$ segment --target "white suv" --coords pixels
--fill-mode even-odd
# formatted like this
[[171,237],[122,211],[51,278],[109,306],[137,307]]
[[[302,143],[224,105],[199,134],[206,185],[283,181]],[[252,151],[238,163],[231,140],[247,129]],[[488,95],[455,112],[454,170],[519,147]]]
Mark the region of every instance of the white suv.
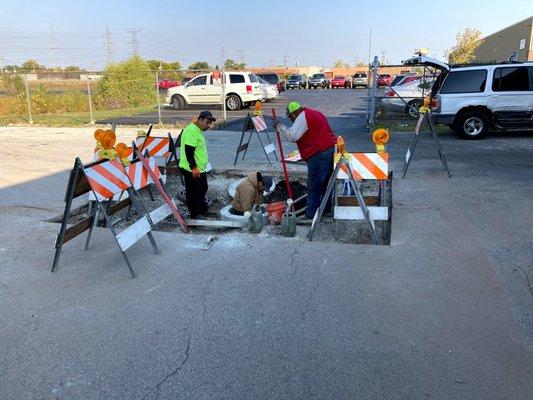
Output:
[[[432,95],[436,100],[436,106],[433,113],[436,123],[446,124],[464,138],[469,139],[475,139],[482,138],[490,128],[509,130],[528,130],[533,129],[533,63],[529,62],[521,63],[506,63],[458,68],[450,68],[439,62],[439,66],[442,72],[432,88]],[[416,57],[426,59],[424,64],[436,67],[435,63],[431,63],[427,57]]]
[[[167,90],[166,103],[176,109],[181,109],[185,108],[189,105],[205,105],[221,104],[222,98],[222,87],[221,80],[213,79],[213,74],[208,73],[198,75],[182,86],[173,87]],[[233,111],[252,104],[262,99],[262,87],[256,75],[251,72],[225,72],[225,100],[227,109]]]

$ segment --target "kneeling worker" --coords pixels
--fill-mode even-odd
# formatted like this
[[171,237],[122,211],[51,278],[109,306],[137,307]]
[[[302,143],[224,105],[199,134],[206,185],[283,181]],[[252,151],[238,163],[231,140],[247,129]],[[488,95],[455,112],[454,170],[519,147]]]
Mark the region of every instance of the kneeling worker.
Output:
[[205,215],[208,210],[207,204],[205,196],[208,189],[206,170],[208,163],[208,158],[205,137],[203,132],[207,130],[215,119],[210,111],[202,111],[199,115],[197,121],[189,124],[182,132],[180,136],[181,141],[179,166],[185,182],[187,206],[190,214],[190,218],[194,219],[200,215]]
[[241,181],[237,187],[230,212],[235,215],[242,215],[247,211],[251,211],[254,205],[262,203],[263,192],[269,192],[272,185],[272,178],[268,176],[264,176],[259,172],[254,172],[249,174],[246,178]]

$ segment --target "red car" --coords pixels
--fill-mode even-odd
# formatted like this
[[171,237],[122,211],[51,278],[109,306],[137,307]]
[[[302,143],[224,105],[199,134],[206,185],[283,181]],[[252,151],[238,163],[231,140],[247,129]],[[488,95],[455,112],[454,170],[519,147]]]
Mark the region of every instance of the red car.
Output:
[[377,83],[378,87],[388,86],[392,86],[391,85],[393,79],[391,75],[389,74],[379,74]]
[[349,79],[348,79],[344,76],[335,76],[331,81],[331,88],[341,88],[341,87],[345,88],[349,88],[351,87],[351,83]]
[[157,87],[158,85],[158,89],[167,89],[181,85],[178,82],[165,79],[159,79],[158,82]]

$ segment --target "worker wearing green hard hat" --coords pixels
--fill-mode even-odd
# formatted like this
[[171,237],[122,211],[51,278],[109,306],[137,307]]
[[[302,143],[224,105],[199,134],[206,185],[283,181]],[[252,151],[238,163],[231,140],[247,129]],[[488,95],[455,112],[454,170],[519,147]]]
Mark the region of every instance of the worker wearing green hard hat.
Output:
[[294,102],[290,102],[287,107],[287,111],[286,115],[288,116],[293,112],[301,108],[300,104],[298,102],[292,101]]
[[287,115],[293,124],[290,128],[274,120],[274,128],[284,136],[286,140],[297,143],[301,158],[307,163],[308,173],[307,185],[308,187],[308,194],[306,208],[306,218],[313,218],[316,211],[320,207],[321,200],[326,191],[328,182],[333,170],[333,163],[334,147],[336,143],[336,137],[331,128],[325,115],[319,111],[304,107],[295,101],[291,101],[287,106]]

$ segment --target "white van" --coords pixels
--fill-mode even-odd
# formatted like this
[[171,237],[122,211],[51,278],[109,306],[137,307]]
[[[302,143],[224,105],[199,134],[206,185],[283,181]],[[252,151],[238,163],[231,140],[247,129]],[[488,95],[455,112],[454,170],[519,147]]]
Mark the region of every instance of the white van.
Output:
[[[432,97],[436,100],[433,115],[436,123],[446,124],[465,139],[478,139],[483,137],[489,129],[512,130],[533,130],[533,62],[520,63],[514,62],[458,68],[450,68],[444,64],[426,57],[416,57],[418,63],[432,66],[441,69],[441,74],[434,84],[432,91]],[[414,58],[403,63],[414,63]]]
[[[213,79],[213,74],[207,73],[198,75],[182,86],[173,87],[167,90],[166,103],[176,109],[181,109],[185,108],[189,105],[212,105],[221,104],[222,98],[222,87],[221,80]],[[226,81],[225,88],[225,94],[226,108],[231,111],[236,110],[250,105],[262,99],[262,87],[256,75],[252,73],[239,71],[240,72],[225,72]]]

